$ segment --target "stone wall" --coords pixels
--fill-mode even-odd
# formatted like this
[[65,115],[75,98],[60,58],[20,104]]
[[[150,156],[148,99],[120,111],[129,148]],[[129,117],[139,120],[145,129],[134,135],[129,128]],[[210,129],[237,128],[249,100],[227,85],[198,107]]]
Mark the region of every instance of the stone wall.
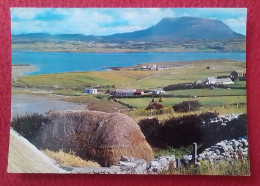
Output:
[[[230,140],[224,140],[202,151],[202,153],[198,154],[196,157],[196,161],[195,161],[197,165],[200,165],[200,162],[205,161],[207,161],[213,164],[218,161],[229,161],[239,159],[247,159],[248,157],[248,144],[247,137],[243,137],[245,138],[240,138],[237,140],[234,139]],[[192,163],[192,155],[186,155],[181,158],[179,165],[178,163],[178,167],[182,167]]]

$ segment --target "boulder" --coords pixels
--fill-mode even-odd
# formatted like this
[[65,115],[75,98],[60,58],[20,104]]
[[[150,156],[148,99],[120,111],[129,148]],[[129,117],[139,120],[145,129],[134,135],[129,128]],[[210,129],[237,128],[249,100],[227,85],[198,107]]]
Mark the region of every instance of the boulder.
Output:
[[145,160],[141,159],[139,159],[131,157],[129,158],[125,156],[122,156],[119,162],[119,165],[121,173],[126,174],[146,174],[146,165],[147,165]]
[[170,169],[171,168],[176,168],[176,159],[174,155],[170,155],[172,156],[164,156],[156,158],[152,161],[150,163],[147,167],[147,173],[152,174],[159,174]]

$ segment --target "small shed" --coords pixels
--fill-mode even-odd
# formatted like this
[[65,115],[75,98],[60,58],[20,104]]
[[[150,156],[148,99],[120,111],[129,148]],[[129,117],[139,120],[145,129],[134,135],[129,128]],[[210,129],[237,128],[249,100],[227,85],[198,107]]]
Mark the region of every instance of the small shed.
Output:
[[144,95],[144,91],[140,90],[136,90],[134,93],[134,95]]
[[96,88],[85,88],[83,91],[84,93],[89,94],[97,94],[98,93]]

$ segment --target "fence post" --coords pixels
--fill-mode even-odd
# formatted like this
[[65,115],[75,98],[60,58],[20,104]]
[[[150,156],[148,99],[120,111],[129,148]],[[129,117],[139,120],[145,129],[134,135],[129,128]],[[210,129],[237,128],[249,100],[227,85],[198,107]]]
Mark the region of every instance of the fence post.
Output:
[[193,147],[192,158],[192,162],[195,166],[197,154],[197,143],[193,143]]
[[177,158],[176,161],[176,168],[181,168],[181,163],[180,158]]

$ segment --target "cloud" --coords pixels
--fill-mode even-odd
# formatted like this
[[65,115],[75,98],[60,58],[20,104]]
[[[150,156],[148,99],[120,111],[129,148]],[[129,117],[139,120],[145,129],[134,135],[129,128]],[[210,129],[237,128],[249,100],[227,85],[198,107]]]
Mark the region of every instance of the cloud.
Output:
[[240,17],[236,19],[233,18],[229,19],[223,19],[222,21],[228,25],[229,27],[237,32],[245,35],[246,33],[246,17],[244,16],[242,17]]
[[187,9],[183,8],[178,9],[162,8],[11,8],[11,18],[12,34],[27,33],[49,33],[53,34],[64,33],[76,33],[90,35],[108,35],[116,33],[129,32],[144,29],[154,25],[162,19],[166,17],[184,16],[211,17],[222,20],[232,28],[244,32],[246,26],[242,24],[238,25],[240,21],[244,21],[246,16],[245,9],[213,9],[205,8],[195,9],[191,8]]
[[11,12],[12,18],[17,18],[21,20],[30,20],[34,19],[37,15],[44,13],[45,11],[44,9],[40,9],[30,8],[31,9],[25,8],[11,8]]

